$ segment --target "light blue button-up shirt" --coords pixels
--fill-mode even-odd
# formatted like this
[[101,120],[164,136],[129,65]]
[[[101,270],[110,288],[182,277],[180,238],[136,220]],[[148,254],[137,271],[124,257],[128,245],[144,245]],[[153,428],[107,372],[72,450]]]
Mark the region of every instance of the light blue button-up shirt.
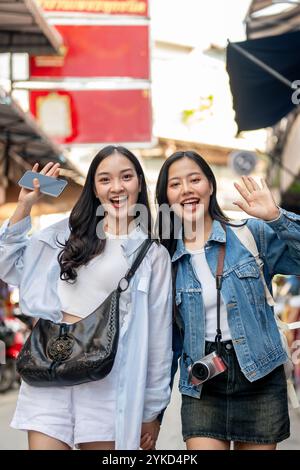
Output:
[[[153,243],[149,251],[131,282],[131,307],[119,347],[120,365],[117,388],[116,419],[116,449],[139,449],[141,422],[150,422],[166,407],[170,399],[170,376],[172,357],[171,333],[172,327],[172,307],[171,264],[169,255],[163,246]],[[29,237],[28,233],[31,229],[31,217],[27,217],[10,227],[7,220],[0,229],[0,278],[4,281],[20,288],[20,307],[23,314],[48,319],[57,322],[62,321],[61,305],[57,290],[57,282],[61,271],[56,257],[62,248],[56,241],[64,242],[68,239],[70,232],[67,218]],[[130,266],[146,236],[142,231],[134,230],[122,244],[123,250]]]

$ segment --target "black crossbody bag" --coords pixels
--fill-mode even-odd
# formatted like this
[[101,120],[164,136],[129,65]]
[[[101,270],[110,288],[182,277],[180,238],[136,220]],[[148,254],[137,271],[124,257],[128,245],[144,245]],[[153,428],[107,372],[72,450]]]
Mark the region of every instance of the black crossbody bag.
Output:
[[17,371],[25,382],[31,385],[39,387],[60,386],[71,386],[102,379],[109,374],[113,366],[118,346],[119,334],[119,304],[120,294],[126,291],[132,278],[149,250],[153,240],[147,239],[143,244],[132,266],[119,282],[118,286],[103,302],[98,308],[86,317],[74,324],[55,323],[50,320],[39,319],[27,340],[17,359]]

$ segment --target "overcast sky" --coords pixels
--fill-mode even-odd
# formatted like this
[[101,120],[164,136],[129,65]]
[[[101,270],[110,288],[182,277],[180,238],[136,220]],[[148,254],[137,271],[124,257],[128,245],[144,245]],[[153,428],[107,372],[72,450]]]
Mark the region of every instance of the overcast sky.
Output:
[[199,46],[204,48],[212,43],[225,46],[227,38],[233,41],[239,40],[243,40],[245,37],[243,21],[245,17],[251,2],[250,0],[161,0],[151,0],[151,8],[150,12],[152,21],[151,24],[153,37],[156,39],[180,41],[190,45]]

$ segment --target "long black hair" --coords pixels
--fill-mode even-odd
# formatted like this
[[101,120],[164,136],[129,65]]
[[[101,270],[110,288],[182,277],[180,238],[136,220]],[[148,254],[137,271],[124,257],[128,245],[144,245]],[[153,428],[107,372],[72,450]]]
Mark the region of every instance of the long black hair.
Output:
[[[156,200],[159,207],[164,204],[169,204],[168,201],[167,194],[169,170],[170,166],[175,162],[183,158],[189,158],[197,164],[207,178],[211,185],[213,190],[210,200],[208,210],[210,215],[213,220],[217,220],[223,223],[228,223],[229,221],[228,217],[224,214],[219,205],[216,198],[217,186],[216,180],[213,171],[205,160],[197,152],[189,150],[190,151],[178,151],[171,155],[164,163],[160,171],[156,187]],[[176,248],[176,237],[178,234],[174,234],[174,219],[177,215],[171,212],[171,219],[170,236],[168,239],[164,239],[162,232],[163,229],[162,224],[162,218],[159,212],[157,225],[160,241],[168,250],[171,255],[172,256]]]
[[148,232],[148,236],[151,236],[152,228],[152,222],[146,182],[144,173],[140,163],[135,155],[127,149],[121,146],[115,146],[109,145],[100,150],[91,162],[82,192],[70,215],[69,221],[70,235],[58,257],[61,272],[60,277],[62,280],[75,281],[77,277],[77,269],[81,266],[86,264],[95,256],[100,254],[105,249],[105,239],[100,239],[97,235],[97,226],[104,217],[104,215],[97,215],[97,209],[101,204],[95,193],[95,173],[100,163],[115,152],[119,153],[128,159],[134,166],[140,185],[140,191],[138,197],[137,204],[141,204],[146,207],[148,216],[147,221],[147,226],[141,228]]

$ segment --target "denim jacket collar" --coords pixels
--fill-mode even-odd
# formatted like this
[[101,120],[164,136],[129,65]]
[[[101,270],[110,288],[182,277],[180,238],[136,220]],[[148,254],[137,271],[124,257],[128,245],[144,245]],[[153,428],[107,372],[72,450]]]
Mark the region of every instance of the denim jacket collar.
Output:
[[215,220],[213,221],[212,230],[210,236],[207,242],[208,243],[212,242],[213,241],[217,242],[226,243],[226,232],[219,221]]
[[[41,231],[38,235],[38,239],[46,243],[52,247],[57,249],[60,245],[56,241],[63,243],[69,238],[70,232],[69,224],[69,220],[70,219],[66,218],[52,225]],[[124,239],[121,243],[123,249],[126,257],[130,257],[141,245],[148,235],[142,231],[141,227],[137,227],[130,232],[128,237]]]
[[[212,242],[226,243],[226,233],[222,226],[220,222],[216,220],[213,221],[212,230],[210,236],[205,245],[207,246]],[[187,250],[186,250],[182,237],[182,231],[181,229],[180,236],[180,237],[177,242],[177,247],[175,252],[172,258],[172,262],[176,261],[180,258],[185,255],[190,255],[189,251]]]

